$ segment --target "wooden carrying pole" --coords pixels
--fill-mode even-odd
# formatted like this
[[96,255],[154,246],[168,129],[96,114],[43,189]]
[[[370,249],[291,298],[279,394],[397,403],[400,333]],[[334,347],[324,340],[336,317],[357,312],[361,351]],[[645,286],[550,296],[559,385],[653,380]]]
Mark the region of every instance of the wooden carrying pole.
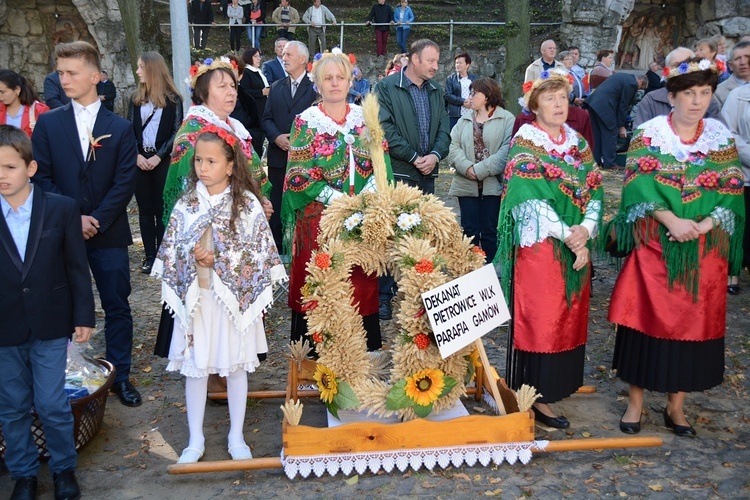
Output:
[[[661,446],[663,443],[661,437],[643,436],[641,437],[608,438],[574,439],[555,441],[550,441],[544,449],[532,448],[532,453],[549,452],[556,452],[586,450]],[[168,466],[168,474],[184,474],[244,470],[283,468],[281,457],[268,457],[266,458],[256,458],[245,460],[229,460],[209,461],[186,464],[175,464]]]

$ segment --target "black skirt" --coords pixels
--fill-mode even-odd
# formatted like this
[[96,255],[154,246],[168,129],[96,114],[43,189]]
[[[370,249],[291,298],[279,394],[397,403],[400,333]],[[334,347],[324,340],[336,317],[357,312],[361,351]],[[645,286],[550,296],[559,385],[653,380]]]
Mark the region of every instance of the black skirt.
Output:
[[667,393],[705,391],[722,383],[724,371],[724,338],[704,341],[679,341],[654,338],[630,328],[618,325],[614,350],[612,367],[616,370],[619,378],[628,383],[652,391]]
[[571,350],[558,353],[536,353],[513,349],[510,360],[510,366],[507,371],[509,386],[516,391],[524,384],[532,386],[543,396],[536,401],[540,403],[550,404],[561,400],[576,392],[583,383],[583,374],[585,355],[585,344]]

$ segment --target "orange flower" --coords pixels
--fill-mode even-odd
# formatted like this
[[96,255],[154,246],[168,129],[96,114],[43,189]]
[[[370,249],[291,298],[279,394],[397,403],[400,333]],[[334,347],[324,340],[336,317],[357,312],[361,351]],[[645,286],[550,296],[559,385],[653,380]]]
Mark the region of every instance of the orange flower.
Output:
[[322,269],[328,269],[331,265],[331,261],[332,263],[331,256],[327,253],[321,252],[316,254],[315,258],[315,262],[316,266]]
[[473,247],[472,248],[472,252],[473,252],[482,256],[482,257],[486,257],[486,253],[482,248],[475,246]]
[[522,89],[524,93],[524,94],[530,91],[533,85],[533,81],[529,81],[525,83],[524,82]]
[[313,341],[316,343],[319,343],[323,341],[323,337],[320,332],[314,332],[311,336]]
[[422,274],[428,274],[434,271],[434,266],[431,260],[423,259],[414,266],[417,273]]

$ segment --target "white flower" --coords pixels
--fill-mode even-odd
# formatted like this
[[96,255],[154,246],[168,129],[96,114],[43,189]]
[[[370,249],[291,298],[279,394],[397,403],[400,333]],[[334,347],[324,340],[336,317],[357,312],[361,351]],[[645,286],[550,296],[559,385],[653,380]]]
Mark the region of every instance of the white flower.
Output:
[[702,59],[698,64],[698,66],[699,70],[703,71],[709,69],[711,64],[709,60],[705,59]]
[[355,228],[362,222],[364,218],[364,214],[360,212],[356,212],[346,219],[344,223],[345,228],[349,231],[351,231]]
[[342,54],[342,50],[337,46],[336,46],[332,48],[331,51],[332,54]]
[[397,220],[397,224],[399,228],[403,231],[407,231],[413,228],[421,223],[421,218],[418,214],[410,213],[401,213]]
[[222,62],[227,64],[231,64],[231,62],[229,58],[225,56],[222,56],[218,59]]
[[344,138],[346,144],[351,145],[354,143],[355,139],[355,137],[351,134],[346,134]]

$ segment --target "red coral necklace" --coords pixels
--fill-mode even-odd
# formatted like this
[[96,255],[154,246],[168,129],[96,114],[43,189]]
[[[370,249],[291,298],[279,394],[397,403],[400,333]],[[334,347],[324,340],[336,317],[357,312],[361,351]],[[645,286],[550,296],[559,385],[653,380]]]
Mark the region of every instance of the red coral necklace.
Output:
[[343,125],[346,121],[348,115],[350,111],[350,107],[348,103],[346,104],[345,113],[342,119],[338,120],[334,118],[326,112],[324,108],[322,103],[321,102],[318,106],[318,107],[323,114],[328,117],[338,125]]
[[702,134],[704,129],[704,120],[702,119],[699,121],[695,135],[688,141],[682,140],[679,134],[675,129],[673,125],[672,118],[672,113],[667,115],[667,120],[670,127],[673,133],[679,137],[682,144],[689,145],[695,144]]
[[532,123],[534,127],[546,133],[553,144],[558,145],[565,143],[566,139],[566,135],[563,125],[560,126],[560,134],[559,139],[556,139],[551,136],[548,131],[543,128],[534,120]]

